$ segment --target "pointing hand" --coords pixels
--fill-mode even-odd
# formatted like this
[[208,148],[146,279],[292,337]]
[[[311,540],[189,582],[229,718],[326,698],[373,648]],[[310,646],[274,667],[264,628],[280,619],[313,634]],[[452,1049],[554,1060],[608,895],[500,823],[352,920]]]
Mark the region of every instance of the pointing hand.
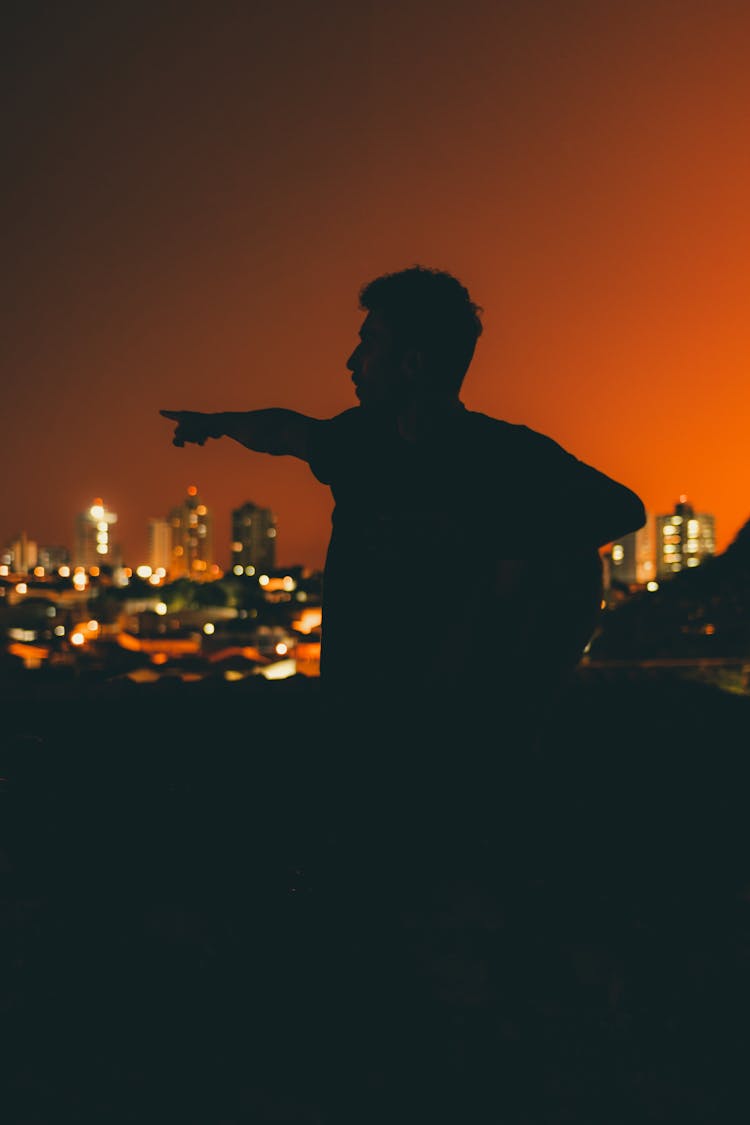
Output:
[[217,437],[221,435],[221,429],[217,425],[217,419],[215,415],[205,413],[188,411],[160,410],[162,416],[176,422],[173,438],[173,444],[178,447],[183,447],[187,443],[194,443],[203,446],[208,437]]

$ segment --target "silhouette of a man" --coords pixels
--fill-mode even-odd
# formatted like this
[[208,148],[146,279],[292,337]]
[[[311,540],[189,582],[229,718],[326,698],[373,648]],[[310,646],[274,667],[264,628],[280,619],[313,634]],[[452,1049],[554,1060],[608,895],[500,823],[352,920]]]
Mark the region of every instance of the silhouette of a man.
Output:
[[317,479],[331,488],[335,504],[323,583],[322,678],[336,700],[364,701],[373,713],[388,703],[430,705],[434,715],[454,700],[512,698],[528,676],[552,684],[561,671],[575,664],[593,630],[601,596],[599,547],[645,523],[644,507],[633,491],[579,460],[541,433],[466,409],[458,396],[482,329],[479,310],[461,283],[448,273],[418,266],[376,278],[360,291],[360,305],[365,314],[357,345],[347,362],[359,405],[323,421],[284,408],[208,414],[174,409],[160,412],[176,423],[173,441],[177,447],[227,435],[254,451],[295,456],[308,462]]

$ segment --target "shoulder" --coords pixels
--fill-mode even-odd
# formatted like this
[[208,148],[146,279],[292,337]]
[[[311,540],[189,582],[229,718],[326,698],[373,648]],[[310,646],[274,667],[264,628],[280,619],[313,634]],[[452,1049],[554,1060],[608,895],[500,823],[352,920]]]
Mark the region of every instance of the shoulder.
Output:
[[572,458],[571,454],[552,438],[525,425],[512,423],[478,412],[465,410],[463,422],[468,440],[480,443],[505,455],[536,460],[564,460]]

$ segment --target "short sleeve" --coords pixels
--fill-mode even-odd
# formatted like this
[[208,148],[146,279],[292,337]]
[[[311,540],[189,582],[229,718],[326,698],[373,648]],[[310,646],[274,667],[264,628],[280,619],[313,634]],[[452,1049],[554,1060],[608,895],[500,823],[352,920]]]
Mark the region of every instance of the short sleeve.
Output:
[[551,541],[603,546],[615,538],[644,526],[645,512],[640,498],[631,490],[570,453],[552,439],[523,427],[524,455],[518,459],[518,470],[525,479],[528,495],[527,507],[529,511],[543,512],[548,535]]
[[330,485],[341,474],[349,458],[352,445],[357,439],[360,408],[355,407],[329,419],[315,422],[310,432],[308,450],[308,464],[315,477],[323,484]]

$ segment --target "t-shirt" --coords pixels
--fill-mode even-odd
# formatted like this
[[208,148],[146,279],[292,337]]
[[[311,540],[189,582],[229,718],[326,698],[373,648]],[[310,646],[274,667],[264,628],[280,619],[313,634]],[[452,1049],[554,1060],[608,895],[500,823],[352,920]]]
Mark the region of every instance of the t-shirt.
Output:
[[[642,504],[628,489],[572,456],[553,440],[530,429],[468,410],[459,402],[424,439],[411,442],[400,437],[395,423],[358,406],[313,426],[308,463],[316,477],[331,488],[335,503],[323,581],[322,676],[342,687],[376,681],[431,686],[479,677],[490,680],[513,661],[525,608],[572,558],[587,566],[595,585],[600,575],[597,547],[643,524]],[[520,592],[509,598],[497,589],[498,568],[503,560],[514,560],[524,575]]]

